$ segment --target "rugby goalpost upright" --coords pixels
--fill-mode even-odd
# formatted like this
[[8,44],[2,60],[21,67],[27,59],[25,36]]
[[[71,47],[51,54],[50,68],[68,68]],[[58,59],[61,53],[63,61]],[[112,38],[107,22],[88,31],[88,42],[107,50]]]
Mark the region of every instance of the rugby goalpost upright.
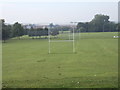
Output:
[[[72,52],[75,53],[75,23],[78,23],[76,22],[69,22],[73,24],[72,30],[72,34],[71,35],[71,31],[69,31],[68,35],[69,33],[68,38],[70,39],[66,40],[51,40],[51,30],[53,27],[52,26],[48,26],[48,52],[50,55],[51,51],[51,43],[53,42],[57,42],[55,43],[60,42],[72,42]],[[72,35],[72,40],[71,41],[71,37]]]

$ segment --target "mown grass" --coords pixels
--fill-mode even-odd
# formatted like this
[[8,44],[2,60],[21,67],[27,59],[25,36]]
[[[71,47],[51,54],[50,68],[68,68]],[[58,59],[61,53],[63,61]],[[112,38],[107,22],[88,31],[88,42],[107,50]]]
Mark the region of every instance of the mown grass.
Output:
[[7,43],[3,43],[3,87],[6,88],[20,88],[18,87],[27,88],[97,88],[111,88],[118,87],[118,39],[114,39],[113,36],[118,34],[114,32],[101,32],[99,33],[81,33],[80,35],[80,39],[75,40],[76,53],[72,53],[72,45],[70,42],[56,43],[52,43],[51,50],[52,54],[48,54],[48,40],[46,39],[29,39],[24,36],[21,40],[13,39],[8,40]]

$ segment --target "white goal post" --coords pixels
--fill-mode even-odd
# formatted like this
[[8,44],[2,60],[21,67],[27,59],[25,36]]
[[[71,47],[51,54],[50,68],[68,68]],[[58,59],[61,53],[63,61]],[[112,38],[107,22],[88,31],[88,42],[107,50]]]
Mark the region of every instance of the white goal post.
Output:
[[[48,52],[49,54],[52,53],[51,50],[51,43],[56,42],[54,43],[61,42],[73,42],[71,43],[72,45],[72,52],[75,53],[75,36],[74,29],[75,31],[74,23],[76,22],[70,22],[74,24],[73,25],[72,28],[68,31],[62,31],[62,29],[57,31],[60,33],[56,33],[56,30],[54,27],[49,25],[48,28]],[[54,34],[57,34],[56,36],[58,37],[54,37]],[[54,33],[54,32],[55,32],[55,33]]]

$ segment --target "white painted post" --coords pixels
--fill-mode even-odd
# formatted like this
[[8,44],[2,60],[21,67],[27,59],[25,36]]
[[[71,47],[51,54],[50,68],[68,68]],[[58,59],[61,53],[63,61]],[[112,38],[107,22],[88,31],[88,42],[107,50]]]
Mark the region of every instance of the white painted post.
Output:
[[80,29],[79,31],[79,41],[80,39]]
[[70,39],[70,34],[71,32],[69,30],[69,41]]
[[78,22],[70,22],[73,23],[74,27],[73,25],[73,53],[75,53],[75,41],[74,34],[75,26],[74,28],[75,24],[76,23]]
[[0,43],[0,90],[2,89],[2,20],[0,20],[0,40],[1,38]]
[[73,28],[73,53],[75,53],[75,49],[74,38],[74,26]]
[[49,48],[48,51],[49,49],[48,53],[50,54],[51,53],[50,48],[50,29],[52,28],[48,28],[48,43],[49,41],[48,48]]

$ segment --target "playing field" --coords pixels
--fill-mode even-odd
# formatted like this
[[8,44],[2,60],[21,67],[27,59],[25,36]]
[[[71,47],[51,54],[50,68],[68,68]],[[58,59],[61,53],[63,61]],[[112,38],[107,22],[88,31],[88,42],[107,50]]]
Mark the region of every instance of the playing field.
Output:
[[9,40],[5,43],[3,43],[3,54],[2,52],[3,58],[3,87],[6,88],[109,88],[113,88],[118,86],[118,40],[117,38],[113,38],[113,36],[117,36],[117,32],[101,32],[97,33],[81,33],[79,38],[76,37],[75,45],[76,53],[72,53],[72,46],[71,42],[51,43],[51,54],[48,54],[48,40],[46,39],[31,39],[25,36],[21,40],[15,39],[11,39]]

